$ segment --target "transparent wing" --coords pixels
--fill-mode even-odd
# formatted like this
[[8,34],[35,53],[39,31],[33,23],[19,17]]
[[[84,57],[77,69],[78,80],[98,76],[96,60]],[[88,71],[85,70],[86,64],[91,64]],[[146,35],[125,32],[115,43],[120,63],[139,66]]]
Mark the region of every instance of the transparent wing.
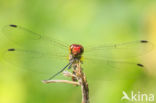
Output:
[[[3,32],[8,39],[9,40],[17,45],[13,46],[7,50],[6,51],[3,56],[4,60],[12,64],[13,64],[19,68],[21,68],[28,71],[32,71],[35,73],[46,74],[50,74],[50,76],[54,73],[60,69],[67,63],[68,63],[68,59],[67,58],[69,54],[68,53],[68,48],[67,44],[49,37],[41,35],[23,27],[15,25],[8,25],[3,28]],[[20,45],[20,49],[19,47]]]
[[50,52],[45,51],[39,52],[41,51],[27,50],[19,48],[10,48],[5,52],[4,53],[3,57],[5,58],[8,57],[6,58],[11,57],[13,57],[13,55],[19,57],[25,57],[26,55],[26,57],[34,59],[34,58],[37,59],[41,58],[56,59],[65,59],[66,58],[67,60],[68,55],[60,54],[55,53],[55,55],[51,53],[53,52],[48,51]]
[[25,46],[23,45],[27,46],[29,45],[30,47],[33,43],[33,45],[38,44],[41,46],[46,47],[59,47],[64,49],[68,48],[68,44],[62,42],[53,38],[52,38],[49,36],[42,35],[34,32],[26,28],[16,25],[10,24],[12,25],[8,25],[3,28],[3,30],[2,30],[6,37],[13,42],[19,45],[20,46]]
[[[139,76],[144,75],[146,67],[145,65],[137,61],[140,61],[138,57],[144,55],[149,52],[153,49],[153,44],[150,42],[146,40],[141,40],[139,41],[135,41],[122,43],[110,45],[105,45],[97,46],[85,49],[84,58],[84,68],[86,68],[90,70],[89,74],[88,74],[93,81],[96,80],[112,80],[117,79],[121,80],[121,79],[125,80],[129,79],[133,79]],[[94,77],[90,76],[92,75],[96,75]]]
[[[68,63],[68,59],[67,56],[59,54],[58,55],[56,54],[54,55],[50,53],[52,52],[43,52],[28,50],[11,48],[9,49],[7,50],[9,51],[4,52],[3,56],[4,60],[16,67],[19,68],[20,68],[20,70],[28,72],[32,72],[33,74],[40,75],[46,75],[48,79],[48,75],[49,77],[53,74],[58,71],[62,68],[63,68],[64,65]],[[13,68],[15,67],[11,68],[11,69],[15,69]]]
[[[127,61],[129,60],[125,61],[113,60],[102,59],[98,60],[99,59],[94,59],[86,58],[88,59],[84,59],[84,64],[83,64],[84,69],[87,74],[88,78],[92,81],[113,80],[123,80],[134,79],[139,76],[144,74],[146,72],[144,72],[146,68],[147,67],[143,65],[145,64],[142,64],[136,60],[132,61]],[[90,72],[87,72],[88,71]]]
[[[52,75],[50,74],[60,70],[64,65],[64,64],[68,63],[68,60],[63,58],[67,58],[68,54],[68,45],[52,38],[40,35],[20,26],[14,25],[8,25],[3,28],[3,31],[7,38],[13,42],[17,44],[24,49],[10,48],[9,49],[4,55],[5,60],[17,65],[24,69],[36,72]],[[106,75],[108,79],[109,78],[113,76],[115,78],[119,76],[121,76],[121,74],[125,74],[124,77],[128,75],[132,75],[129,77],[133,77],[136,76],[136,73],[139,72],[139,67],[143,68],[142,64],[136,62],[120,61],[120,59],[128,59],[128,58],[140,56],[150,51],[153,46],[152,43],[149,42],[145,40],[140,40],[142,41],[135,41],[117,44],[96,46],[91,48],[85,48],[84,58],[84,68],[90,71],[89,74],[89,78],[95,79],[97,76],[98,80],[100,75],[103,79]],[[62,62],[59,61],[62,60],[66,60]],[[33,43],[33,47],[31,47],[32,45]],[[97,74],[94,76],[92,75]]]
[[117,60],[122,59],[126,59],[133,58],[144,55],[152,50],[153,46],[154,45],[150,42],[146,40],[138,40],[140,41],[135,41],[122,43],[110,45],[103,45],[90,48],[87,49],[84,54],[85,57],[93,58],[102,59],[114,59],[112,60],[116,59]]

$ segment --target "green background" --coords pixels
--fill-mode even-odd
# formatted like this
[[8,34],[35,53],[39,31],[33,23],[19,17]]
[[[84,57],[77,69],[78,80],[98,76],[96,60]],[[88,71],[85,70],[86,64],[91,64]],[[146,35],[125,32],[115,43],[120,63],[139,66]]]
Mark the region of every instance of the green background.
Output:
[[[64,42],[68,44],[75,43],[79,43],[86,46],[96,46],[101,45],[105,43],[110,43],[140,40],[143,39],[149,39],[154,45],[156,38],[156,1],[154,0],[56,0],[0,0],[0,28],[2,28],[6,25],[11,24],[15,24],[20,25],[43,35],[47,35],[55,38]],[[24,55],[23,59],[19,59],[18,57],[14,57],[17,62],[16,65],[17,66],[13,65],[12,60],[4,60],[3,55],[8,48],[15,47],[20,45],[13,44],[10,40],[9,41],[1,30],[0,35],[0,103],[81,103],[81,96],[80,87],[76,87],[68,84],[44,84],[40,81],[46,79],[49,75],[43,76],[33,72],[25,71],[29,66],[25,64],[24,60],[33,61],[26,56],[28,55]],[[84,71],[86,74],[89,85],[90,93],[90,103],[122,103],[121,98],[123,96],[122,92],[125,91],[129,94],[133,91],[137,94],[139,90],[141,93],[152,94],[156,94],[156,87],[155,78],[156,74],[155,65],[156,58],[155,49],[149,53],[141,57],[141,61],[145,64],[147,68],[141,72],[134,72],[133,75],[126,70],[117,75],[123,77],[119,79],[115,79],[116,77],[111,70],[106,72],[102,71],[104,67],[101,63],[96,61],[92,61],[94,67],[91,63],[85,64]],[[65,64],[58,62],[57,58],[52,61],[47,61],[50,59],[45,59],[41,58],[41,65],[37,60],[38,66],[38,70],[45,71],[48,69],[52,69],[49,73],[53,73],[59,70]],[[31,45],[24,45],[23,48],[28,49],[34,48],[41,44],[35,43]],[[136,69],[131,67],[126,67],[126,69]],[[126,77],[133,77],[130,79],[126,79]],[[127,101],[124,103],[132,103]],[[44,50],[43,47],[39,49]],[[21,70],[22,67],[25,70]],[[48,50],[49,48],[44,47]],[[60,78],[65,78],[60,76]],[[112,80],[112,75],[114,77]]]

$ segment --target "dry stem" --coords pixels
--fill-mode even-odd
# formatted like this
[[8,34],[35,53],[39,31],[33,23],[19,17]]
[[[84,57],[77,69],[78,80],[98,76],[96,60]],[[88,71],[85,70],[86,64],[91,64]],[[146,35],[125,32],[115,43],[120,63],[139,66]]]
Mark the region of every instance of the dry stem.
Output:
[[89,90],[87,81],[85,75],[82,70],[80,63],[78,63],[76,67],[76,72],[75,70],[77,78],[77,79],[81,86],[82,96],[82,103],[89,103]]
[[87,81],[85,75],[82,70],[81,65],[81,63],[76,63],[78,64],[73,64],[73,66],[75,74],[73,74],[69,72],[65,71],[63,72],[64,76],[69,77],[76,78],[77,82],[75,81],[61,80],[45,80],[41,82],[48,84],[46,83],[64,83],[76,85],[80,85],[81,86],[82,98],[82,103],[89,103],[89,90]]
[[76,85],[79,85],[79,83],[77,82],[65,80],[43,80],[42,82],[46,84],[51,83],[64,83]]

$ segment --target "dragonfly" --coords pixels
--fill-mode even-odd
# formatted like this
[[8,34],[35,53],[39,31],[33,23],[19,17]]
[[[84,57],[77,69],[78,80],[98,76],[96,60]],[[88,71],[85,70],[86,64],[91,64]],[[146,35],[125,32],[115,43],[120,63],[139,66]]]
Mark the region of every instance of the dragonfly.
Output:
[[[32,69],[33,67],[34,71],[37,71],[44,73],[46,71],[50,74],[50,70],[43,69],[39,69],[40,66],[44,66],[52,61],[48,61],[52,59],[53,59],[56,63],[57,59],[64,60],[66,61],[66,65],[60,70],[56,73],[52,75],[49,79],[50,80],[54,78],[59,74],[63,72],[66,68],[70,69],[74,63],[79,62],[83,64],[89,65],[91,64],[102,63],[98,65],[103,65],[108,66],[103,68],[105,68],[109,67],[110,68],[116,68],[117,64],[119,69],[123,67],[119,65],[130,65],[133,67],[139,68],[143,68],[146,67],[142,64],[143,63],[126,61],[125,59],[131,58],[135,58],[139,56],[141,56],[150,51],[152,47],[152,43],[147,40],[139,40],[114,44],[104,44],[96,46],[81,46],[83,45],[77,43],[69,44],[66,43],[58,40],[51,37],[42,35],[38,33],[32,31],[24,27],[18,25],[12,24],[4,27],[3,30],[4,35],[13,43],[19,45],[16,47],[12,47],[8,48],[6,52],[4,54],[4,59],[8,61],[10,61],[15,64],[24,64],[28,66]],[[91,62],[87,64],[87,61],[93,61]],[[47,59],[42,59],[42,58],[46,58]],[[84,60],[82,59],[85,58]],[[22,63],[20,62],[23,61]]]

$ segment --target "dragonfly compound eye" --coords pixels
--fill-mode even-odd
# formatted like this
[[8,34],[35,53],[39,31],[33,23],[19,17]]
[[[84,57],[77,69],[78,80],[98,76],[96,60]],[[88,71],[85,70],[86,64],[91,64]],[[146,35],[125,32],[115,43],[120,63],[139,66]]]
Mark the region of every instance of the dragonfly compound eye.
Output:
[[76,44],[72,44],[70,47],[71,54],[75,55],[73,56],[82,55],[83,51],[84,53],[84,48],[80,45]]

